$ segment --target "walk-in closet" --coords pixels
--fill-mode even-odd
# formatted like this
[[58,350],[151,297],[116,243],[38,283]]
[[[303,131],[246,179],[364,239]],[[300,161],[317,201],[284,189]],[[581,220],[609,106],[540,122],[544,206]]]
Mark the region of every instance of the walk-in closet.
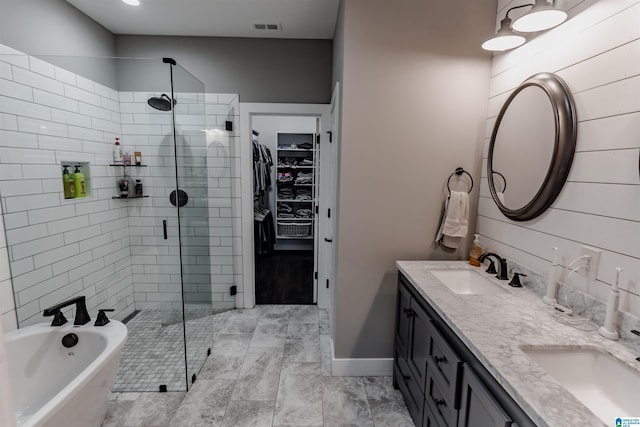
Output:
[[255,273],[255,295],[257,304],[314,304],[314,274],[316,270],[318,225],[316,216],[319,191],[319,151],[317,141],[319,118],[313,117],[279,116],[253,116],[252,125]]

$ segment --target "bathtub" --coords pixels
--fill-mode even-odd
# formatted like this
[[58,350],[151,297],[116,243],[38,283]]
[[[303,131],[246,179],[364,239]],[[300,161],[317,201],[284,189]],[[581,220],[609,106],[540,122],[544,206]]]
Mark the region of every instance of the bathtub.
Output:
[[[62,426],[85,427],[99,427],[107,410],[108,399],[114,379],[122,348],[127,336],[126,326],[120,322],[113,320],[105,326],[95,327],[92,322],[82,326],[74,326],[71,322],[59,327],[53,327],[48,324],[39,324],[12,331],[5,335],[11,382],[13,389],[17,427],[58,427]],[[62,338],[69,333],[77,334],[78,341],[75,346],[66,349],[62,344]]]

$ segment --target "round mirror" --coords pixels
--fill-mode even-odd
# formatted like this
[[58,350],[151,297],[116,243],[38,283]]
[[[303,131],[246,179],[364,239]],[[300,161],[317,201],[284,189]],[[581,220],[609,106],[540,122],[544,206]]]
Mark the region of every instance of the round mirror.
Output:
[[504,215],[516,221],[525,221],[537,217],[551,205],[560,192],[568,175],[575,150],[577,124],[574,101],[566,84],[558,77],[549,73],[539,73],[524,81],[509,97],[500,111],[492,133],[488,156],[488,175],[490,191],[495,202]]

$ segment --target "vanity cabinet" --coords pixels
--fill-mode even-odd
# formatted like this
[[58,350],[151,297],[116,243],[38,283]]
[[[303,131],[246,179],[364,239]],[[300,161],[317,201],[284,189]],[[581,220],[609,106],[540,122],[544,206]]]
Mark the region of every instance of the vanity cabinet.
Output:
[[438,314],[413,287],[405,277],[399,273],[396,313],[393,383],[400,390],[415,424],[420,427],[451,427],[536,426]]
[[507,427],[513,425],[511,419],[502,408],[491,396],[480,381],[475,375],[471,369],[465,369],[463,376],[461,388],[461,401],[458,427],[479,426],[498,426]]
[[430,326],[430,319],[424,310],[411,295],[406,288],[401,288],[398,294],[396,316],[395,343],[396,341],[394,372],[394,384],[402,390],[410,413],[417,426],[421,422],[424,402],[424,386],[426,379],[428,348],[427,342],[419,338],[427,333]]

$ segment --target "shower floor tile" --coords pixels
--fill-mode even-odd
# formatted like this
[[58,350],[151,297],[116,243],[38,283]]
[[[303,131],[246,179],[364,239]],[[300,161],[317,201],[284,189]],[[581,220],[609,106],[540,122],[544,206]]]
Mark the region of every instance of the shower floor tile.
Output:
[[187,353],[189,364],[189,377],[200,370],[206,359],[208,350],[213,346],[214,324],[220,322],[225,313],[211,314],[211,308],[186,307],[185,314],[187,319],[184,330],[182,312],[161,310],[142,310],[127,323],[128,337],[122,353],[113,388],[114,392],[151,392],[158,391],[161,385],[167,385],[167,391],[186,391],[187,374],[185,370],[185,346],[183,336],[186,331],[187,343]]

